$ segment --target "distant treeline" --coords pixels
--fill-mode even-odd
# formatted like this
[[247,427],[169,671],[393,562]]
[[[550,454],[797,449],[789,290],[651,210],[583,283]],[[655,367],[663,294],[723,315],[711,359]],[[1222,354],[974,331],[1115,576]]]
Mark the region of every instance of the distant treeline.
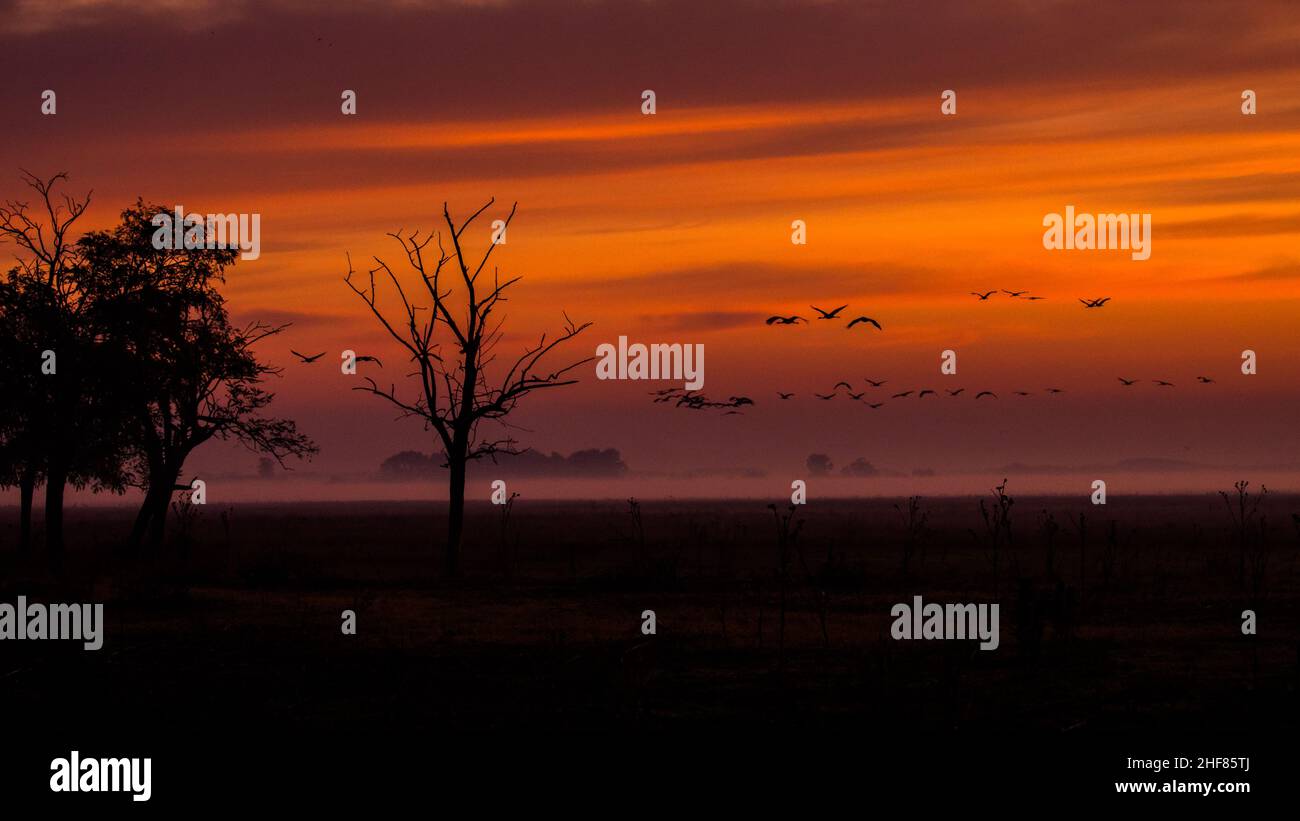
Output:
[[[554,451],[548,455],[529,448],[516,455],[498,454],[495,463],[489,459],[476,460],[468,464],[469,472],[477,474],[496,472],[503,475],[589,478],[608,478],[623,476],[629,470],[617,448],[578,450],[567,456]],[[379,474],[382,479],[391,480],[425,479],[440,473],[444,470],[442,457],[408,450],[390,456],[380,465]]]

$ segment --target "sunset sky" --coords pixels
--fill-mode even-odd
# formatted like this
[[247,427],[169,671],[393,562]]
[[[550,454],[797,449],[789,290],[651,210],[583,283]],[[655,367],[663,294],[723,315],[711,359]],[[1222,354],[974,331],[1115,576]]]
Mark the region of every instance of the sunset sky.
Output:
[[[1216,489],[1244,477],[1300,489],[1300,24],[1296,3],[921,2],[405,2],[353,4],[79,0],[60,8],[34,0],[7,4],[0,18],[0,199],[25,198],[18,171],[71,174],[70,193],[95,192],[83,228],[108,227],[135,197],[201,212],[260,212],[263,256],[231,268],[225,292],[236,318],[294,323],[263,352],[284,369],[273,408],[319,441],[321,454],[283,480],[255,482],[257,456],[212,443],[191,467],[232,481],[231,498],[327,498],[421,494],[370,481],[383,459],[401,450],[434,451],[433,438],[338,372],[342,348],[381,356],[385,382],[404,374],[397,350],[342,280],[348,252],[359,267],[373,255],[399,262],[389,231],[435,228],[445,200],[461,216],[497,197],[471,242],[485,249],[491,221],[520,205],[497,264],[523,279],[512,296],[503,353],[562,325],[562,312],[595,325],[554,362],[591,356],[600,342],[704,343],[706,395],[750,395],[757,404],[738,417],[652,404],[647,393],[672,383],[597,381],[588,365],[579,385],[524,400],[516,438],[544,452],[617,447],[631,472],[617,483],[525,480],[526,495],[782,495],[812,452],[828,454],[839,468],[862,456],[882,475],[827,482],[833,493],[981,493],[1009,471],[1021,488],[1086,493],[1080,477],[1109,479],[1113,490]],[[1151,213],[1154,233],[1149,261],[1118,251],[1045,251],[1042,217],[1070,205],[1080,212]],[[765,317],[841,305],[880,320],[883,332],[831,322],[768,328]],[[811,398],[844,378],[863,391],[863,378],[886,379],[883,408]],[[960,388],[962,397],[887,399],[897,390]],[[974,299],[969,291],[1026,290],[1046,300]],[[1178,459],[1179,470],[1137,470],[1130,460]],[[939,375],[942,350],[958,351],[958,375]],[[312,366],[295,363],[288,348],[330,354]],[[957,116],[940,115],[942,90],[957,91]],[[1257,351],[1259,374],[1241,375],[1241,351]],[[357,116],[340,114],[342,90],[357,91]],[[41,116],[42,90],[56,90],[58,114]],[[1258,93],[1258,115],[1241,114],[1242,90]],[[794,219],[807,221],[807,245],[790,243]],[[641,114],[642,90],[657,92],[657,114]],[[1103,310],[1084,310],[1077,298],[1113,297]]]

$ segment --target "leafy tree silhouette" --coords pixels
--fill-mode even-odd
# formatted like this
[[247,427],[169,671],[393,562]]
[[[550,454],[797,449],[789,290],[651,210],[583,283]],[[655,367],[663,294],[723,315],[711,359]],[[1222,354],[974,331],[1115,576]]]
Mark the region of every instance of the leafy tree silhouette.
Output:
[[[63,510],[66,485],[123,490],[119,442],[102,401],[107,352],[88,317],[90,303],[79,282],[85,265],[79,248],[71,240],[72,227],[87,209],[91,195],[78,199],[54,191],[68,176],[62,173],[44,179],[23,171],[22,180],[40,198],[35,208],[24,201],[9,200],[0,206],[0,240],[14,244],[18,263],[8,270],[0,286],[0,317],[6,330],[0,370],[0,483],[20,486],[20,545],[25,549],[31,542],[31,511],[35,486],[45,481],[45,547],[53,567],[61,566],[63,547]],[[42,370],[44,351],[53,352],[52,371]]]
[[44,406],[35,342],[43,335],[34,326],[28,302],[33,295],[12,270],[0,285],[0,324],[6,331],[0,334],[0,488],[18,487],[20,491],[20,520],[19,551],[25,553],[30,550],[32,537],[32,513],[35,490],[44,480],[45,463],[43,438],[38,427]]
[[182,249],[154,248],[152,217],[169,209],[139,201],[121,213],[121,221],[113,230],[90,232],[77,243],[83,258],[81,284],[89,304],[90,321],[113,356],[114,387],[107,391],[129,447],[126,459],[130,481],[146,492],[131,533],[131,546],[162,543],[168,506],[188,456],[197,448],[211,439],[235,441],[284,465],[287,457],[308,457],[317,452],[316,444],[298,431],[293,421],[263,414],[275,396],[261,385],[280,370],[258,360],[253,345],[287,328],[256,323],[241,327],[232,326],[219,285],[224,283],[224,271],[236,262],[237,249]]

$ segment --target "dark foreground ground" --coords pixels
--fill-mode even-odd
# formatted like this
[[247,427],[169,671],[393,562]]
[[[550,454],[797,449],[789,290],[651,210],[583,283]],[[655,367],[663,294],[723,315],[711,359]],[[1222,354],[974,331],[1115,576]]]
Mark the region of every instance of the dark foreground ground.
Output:
[[[908,527],[905,501],[815,501],[795,513],[805,524],[788,548],[784,575],[775,516],[763,502],[645,502],[638,520],[627,503],[516,502],[508,519],[488,504],[470,507],[463,581],[440,578],[445,510],[432,505],[317,504],[205,508],[186,525],[173,520],[167,547],[159,554],[131,561],[116,548],[131,513],[105,509],[72,509],[66,577],[55,579],[40,557],[15,557],[15,511],[7,509],[0,537],[0,600],[105,602],[104,649],[88,653],[72,642],[0,643],[0,688],[9,739],[31,737],[58,750],[103,739],[206,738],[228,745],[343,735],[423,741],[504,733],[535,739],[592,732],[626,738],[680,733],[732,739],[770,732],[825,733],[880,742],[932,736],[1003,741],[1024,761],[1043,745],[1116,739],[1134,756],[1231,756],[1246,741],[1292,737],[1300,727],[1300,534],[1300,498],[1273,496],[1240,528],[1218,496],[1198,497],[1113,498],[1102,508],[1078,500],[1019,498],[1010,511],[1010,539],[990,536],[974,499],[921,500],[925,526]],[[1001,647],[991,653],[961,641],[894,641],[889,608],[918,594],[933,602],[999,602]],[[1241,611],[1257,612],[1258,635],[1242,635]],[[357,635],[339,630],[345,608],[357,612]],[[642,611],[655,610],[657,635],[642,635]]]

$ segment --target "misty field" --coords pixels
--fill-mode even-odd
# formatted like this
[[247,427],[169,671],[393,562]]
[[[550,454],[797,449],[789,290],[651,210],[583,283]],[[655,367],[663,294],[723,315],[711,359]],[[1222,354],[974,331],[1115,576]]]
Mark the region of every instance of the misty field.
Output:
[[[428,504],[209,505],[173,525],[161,553],[129,560],[116,547],[132,521],[125,509],[70,509],[67,576],[58,582],[36,557],[15,557],[14,510],[5,510],[0,600],[105,601],[105,648],[85,653],[76,642],[7,641],[0,656],[0,693],[36,728],[194,725],[237,731],[249,726],[480,730],[765,726],[869,728],[872,733],[1013,729],[1084,734],[1169,728],[1286,730],[1298,727],[1300,498],[1271,495],[1241,521],[1216,494],[1196,497],[1113,498],[1105,507],[1070,498],[1017,498],[1000,524],[996,497],[957,499],[813,501],[784,526],[764,502],[515,502],[510,509],[472,503],[467,511],[464,580],[439,578],[446,509]],[[890,638],[890,608],[919,594],[928,602],[998,602],[1001,647],[988,653],[971,641],[897,641]],[[1257,613],[1258,635],[1242,635],[1242,610]],[[341,612],[356,612],[357,635],[341,634]],[[657,634],[642,635],[644,610],[655,610]]]

